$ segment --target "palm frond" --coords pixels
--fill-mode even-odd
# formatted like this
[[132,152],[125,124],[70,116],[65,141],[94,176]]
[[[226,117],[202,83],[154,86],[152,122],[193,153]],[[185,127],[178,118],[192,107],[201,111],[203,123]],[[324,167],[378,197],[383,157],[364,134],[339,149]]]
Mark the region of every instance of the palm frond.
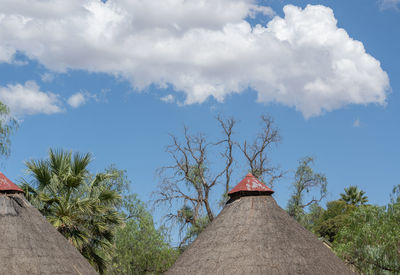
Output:
[[121,200],[121,196],[116,192],[112,190],[109,190],[105,189],[101,191],[97,198],[102,204],[113,204],[117,203]]
[[48,162],[44,160],[34,161],[36,160],[30,160],[25,163],[28,169],[31,173],[34,179],[38,189],[41,190],[45,188],[48,184],[50,184],[51,177],[51,173],[49,167]]
[[90,153],[84,154],[84,155],[77,153],[75,153],[73,157],[73,162],[72,160],[71,166],[72,174],[75,176],[82,176],[87,173],[87,167],[91,161],[92,159],[92,157]]
[[90,185],[92,187],[96,187],[106,180],[110,179],[115,177],[117,175],[114,173],[98,173],[93,180]]
[[71,152],[63,151],[65,150],[55,149],[57,150],[50,149],[49,152],[49,160],[50,168],[52,172],[53,173],[60,177],[64,177],[69,174],[69,172],[71,161]]

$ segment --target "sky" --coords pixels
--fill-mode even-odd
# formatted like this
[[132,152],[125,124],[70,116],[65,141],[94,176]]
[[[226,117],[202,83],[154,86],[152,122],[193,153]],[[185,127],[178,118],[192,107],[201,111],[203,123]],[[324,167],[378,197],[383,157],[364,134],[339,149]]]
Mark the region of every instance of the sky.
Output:
[[[276,201],[284,208],[291,193],[290,184],[299,159],[306,156],[315,157],[314,171],[326,174],[328,181],[328,200],[337,199],[345,187],[356,185],[365,190],[371,204],[385,205],[394,186],[399,184],[400,141],[400,79],[400,0],[303,1],[256,0],[109,0],[104,2],[97,0],[0,0],[0,101],[7,104],[21,126],[12,138],[11,156],[2,160],[2,170],[14,183],[26,176],[24,161],[45,158],[50,147],[94,154],[94,159],[89,169],[94,173],[102,171],[111,164],[126,171],[131,182],[131,190],[147,203],[159,181],[155,170],[173,162],[164,149],[171,142],[169,133],[181,138],[185,124],[192,133],[202,132],[213,141],[221,134],[214,117],[220,114],[226,117],[232,116],[239,121],[234,135],[236,140],[253,139],[260,128],[260,116],[265,113],[273,117],[282,137],[282,142],[271,150],[271,162],[287,172],[274,188]],[[239,160],[234,169],[234,182],[239,182],[249,169]],[[217,156],[209,160],[214,168],[222,164]],[[156,211],[157,220],[162,215]]]

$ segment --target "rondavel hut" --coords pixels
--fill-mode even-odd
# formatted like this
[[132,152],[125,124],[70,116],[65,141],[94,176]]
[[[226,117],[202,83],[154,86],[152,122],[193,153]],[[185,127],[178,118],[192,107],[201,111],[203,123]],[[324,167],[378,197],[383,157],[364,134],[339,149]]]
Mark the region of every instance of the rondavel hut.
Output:
[[98,274],[95,270],[79,252],[76,248],[47,221],[45,217],[26,200],[21,189],[0,172],[0,275],[23,275],[27,274],[31,275],[62,274],[87,275]]
[[348,274],[354,274],[337,256],[310,232],[304,228],[278,206],[272,195],[273,191],[249,173],[240,183],[229,192],[229,200],[222,211],[213,221],[183,253],[176,262],[166,274],[280,274],[311,274],[322,275],[333,274],[337,275]]

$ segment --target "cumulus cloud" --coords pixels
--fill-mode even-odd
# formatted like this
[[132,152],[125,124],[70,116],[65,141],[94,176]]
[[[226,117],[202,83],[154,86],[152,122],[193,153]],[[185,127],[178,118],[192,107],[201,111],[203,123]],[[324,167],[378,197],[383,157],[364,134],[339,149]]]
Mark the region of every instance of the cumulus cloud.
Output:
[[222,102],[227,95],[242,92],[251,88],[258,92],[258,101],[265,103],[273,102],[293,107],[308,117],[343,107],[349,104],[384,104],[389,88],[389,79],[377,60],[366,52],[362,43],[351,38],[345,30],[338,27],[333,11],[327,7],[310,5],[303,9],[290,5],[284,7],[284,17],[275,16],[265,25],[252,26],[245,19],[259,13],[271,16],[274,12],[268,7],[257,5],[255,0],[156,0],[150,1],[128,0],[109,0],[105,3],[98,0],[3,0],[0,10],[0,61],[9,62],[18,50],[30,58],[37,60],[49,69],[60,72],[70,69],[80,69],[117,75],[130,81],[135,89],[141,90],[153,84],[163,87],[169,85],[186,95],[185,104],[201,103],[211,96]]
[[171,94],[169,94],[165,96],[160,98],[160,100],[161,100],[167,103],[173,103],[175,100],[174,96]]
[[357,128],[361,126],[361,123],[359,118],[356,118],[353,123],[353,127],[356,127]]
[[47,92],[40,91],[39,86],[33,81],[29,81],[22,85],[23,84],[8,85],[5,87],[0,87],[0,101],[6,104],[10,109],[13,115],[30,115],[43,113],[44,114],[52,114],[60,112],[63,110],[61,106],[58,98],[55,94]]
[[71,107],[76,108],[86,103],[87,99],[87,98],[84,93],[79,92],[74,94],[68,98],[67,102]]
[[44,82],[50,82],[54,80],[54,74],[47,72],[45,74],[44,72],[41,76],[41,80]]
[[393,9],[398,10],[399,5],[400,1],[400,0],[379,0],[379,4],[381,9]]

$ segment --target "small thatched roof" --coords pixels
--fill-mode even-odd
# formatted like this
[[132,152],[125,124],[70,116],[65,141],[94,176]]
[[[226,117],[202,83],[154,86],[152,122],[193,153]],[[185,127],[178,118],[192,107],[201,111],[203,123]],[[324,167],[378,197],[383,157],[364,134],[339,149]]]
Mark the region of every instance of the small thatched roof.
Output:
[[1,261],[0,268],[0,274],[15,275],[21,275],[28,274],[32,275],[59,274],[89,275],[98,273],[94,269],[79,252],[76,248],[72,245],[42,216],[38,210],[31,206],[29,202],[25,199],[21,189],[0,173],[0,257]]
[[354,274],[349,269],[336,255],[311,233],[304,228],[279,207],[271,195],[273,191],[269,189],[252,191],[252,186],[257,187],[260,182],[250,174],[244,179],[254,184],[247,185],[242,183],[241,188],[235,188],[230,192],[231,200],[227,203],[222,211],[214,220],[183,253],[174,265],[166,274],[279,274]]

